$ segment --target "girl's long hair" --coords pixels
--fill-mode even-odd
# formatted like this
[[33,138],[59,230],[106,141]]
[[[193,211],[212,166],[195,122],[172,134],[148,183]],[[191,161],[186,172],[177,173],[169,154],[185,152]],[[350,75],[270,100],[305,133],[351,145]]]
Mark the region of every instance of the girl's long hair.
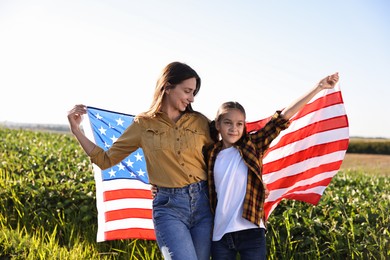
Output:
[[[188,65],[184,63],[178,62],[172,62],[163,69],[159,78],[156,85],[153,100],[150,108],[136,117],[154,117],[157,112],[159,112],[161,107],[163,98],[167,89],[172,89],[176,87],[176,85],[188,79],[192,78],[196,78],[196,88],[194,92],[194,97],[199,92],[201,84],[201,80],[199,76],[194,69],[193,69]],[[189,104],[184,112],[192,112],[193,110],[191,104]]]

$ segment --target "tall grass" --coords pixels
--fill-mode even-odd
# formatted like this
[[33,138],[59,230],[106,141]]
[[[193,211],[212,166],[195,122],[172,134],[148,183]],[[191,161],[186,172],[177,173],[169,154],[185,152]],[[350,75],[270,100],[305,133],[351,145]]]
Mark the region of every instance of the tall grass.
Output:
[[[155,241],[133,240],[119,240],[96,243],[97,224],[97,215],[94,183],[91,166],[88,159],[73,138],[69,135],[5,129],[0,129],[0,197],[0,259],[140,259],[153,260],[162,258]],[[335,176],[317,206],[295,201],[283,201],[270,216],[267,235],[268,259],[390,259],[389,236],[390,181],[388,177],[372,175],[365,171],[344,169]]]

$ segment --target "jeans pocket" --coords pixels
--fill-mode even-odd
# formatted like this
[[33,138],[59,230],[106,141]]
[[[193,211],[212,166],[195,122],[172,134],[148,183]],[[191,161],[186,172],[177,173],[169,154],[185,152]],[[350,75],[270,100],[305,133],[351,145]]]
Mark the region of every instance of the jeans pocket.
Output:
[[153,201],[153,207],[167,207],[169,205],[170,201],[170,197],[163,194],[157,192],[157,194]]

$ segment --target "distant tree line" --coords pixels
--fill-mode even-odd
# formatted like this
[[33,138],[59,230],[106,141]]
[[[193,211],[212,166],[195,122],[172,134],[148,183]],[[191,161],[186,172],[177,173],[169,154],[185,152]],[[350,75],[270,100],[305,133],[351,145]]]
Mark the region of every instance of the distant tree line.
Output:
[[361,139],[355,140],[351,139],[348,148],[347,153],[376,154],[390,155],[390,141],[389,139],[377,140],[369,140]]

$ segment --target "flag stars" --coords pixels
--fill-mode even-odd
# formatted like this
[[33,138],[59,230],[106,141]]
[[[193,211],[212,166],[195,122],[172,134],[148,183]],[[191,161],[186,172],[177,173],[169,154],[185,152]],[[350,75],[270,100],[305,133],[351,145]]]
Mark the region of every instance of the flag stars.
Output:
[[144,176],[146,172],[145,172],[141,169],[140,168],[138,172],[137,170],[138,175],[140,176]]
[[105,129],[101,126],[99,130],[101,135],[106,135],[106,130],[108,129]]
[[139,153],[138,151],[136,155],[133,155],[136,157],[136,161],[142,161],[142,158],[143,156],[139,154]]
[[123,122],[122,118],[119,118],[116,120],[117,124],[118,125],[123,126],[124,120]]
[[[116,142],[117,142],[127,125],[133,123],[132,119],[124,115],[117,114],[115,115],[100,111],[88,111],[88,116],[94,120],[90,120],[96,143],[99,143],[104,150],[108,150]],[[126,179],[137,180],[148,184],[148,175],[145,163],[145,156],[141,150],[135,150],[130,156],[106,170],[101,170],[103,181],[105,181],[117,179],[117,180]]]
[[121,163],[120,163],[116,166],[120,169],[118,170],[125,170],[125,166]]
[[103,117],[98,113],[94,116],[99,120],[103,119]]
[[110,139],[111,139],[113,144],[114,143],[116,142],[118,138],[117,137],[116,138],[114,134]]
[[110,177],[115,177],[116,175],[116,170],[115,172],[112,168],[108,173],[109,173]]
[[126,162],[127,166],[132,167],[133,167],[134,162],[132,162],[129,158]]

